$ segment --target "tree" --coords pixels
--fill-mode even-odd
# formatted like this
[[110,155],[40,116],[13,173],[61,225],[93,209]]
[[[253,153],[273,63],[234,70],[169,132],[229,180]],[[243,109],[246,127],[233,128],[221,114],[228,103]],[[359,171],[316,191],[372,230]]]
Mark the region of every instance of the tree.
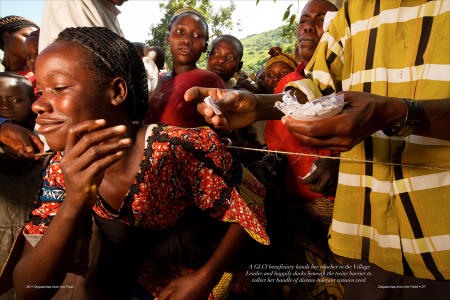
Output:
[[[283,45],[282,49],[286,52],[293,54],[295,48],[297,43],[297,30],[299,22],[298,23],[297,14],[291,12],[292,4],[290,4],[286,9],[282,19],[283,24],[281,28],[281,36],[288,41]],[[260,1],[261,0],[256,0],[256,6]],[[273,1],[276,2],[276,0]]]
[[[227,29],[231,30],[233,28],[232,15],[235,9],[235,5],[233,0],[230,0],[230,5],[226,7],[222,7],[217,10],[214,10],[210,0],[169,0],[169,2],[160,4],[160,11],[163,12],[163,16],[158,24],[151,26],[149,35],[150,39],[145,42],[149,45],[158,46],[163,50],[166,57],[166,64],[170,69],[172,66],[172,59],[169,47],[166,42],[166,38],[168,33],[168,28],[169,22],[173,14],[179,9],[186,7],[190,7],[199,11],[205,18],[209,26],[210,42],[216,37],[221,35],[223,30]],[[205,53],[199,60],[199,67],[205,67]]]

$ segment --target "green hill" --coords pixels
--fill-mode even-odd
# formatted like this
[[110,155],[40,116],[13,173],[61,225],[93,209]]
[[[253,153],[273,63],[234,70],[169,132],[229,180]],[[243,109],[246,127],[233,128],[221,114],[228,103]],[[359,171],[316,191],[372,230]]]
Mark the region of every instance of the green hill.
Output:
[[280,26],[280,28],[265,32],[249,36],[241,40],[244,47],[243,65],[243,69],[250,73],[256,73],[265,64],[269,57],[268,51],[274,46],[278,46],[282,48],[283,52],[287,52],[292,54],[295,46],[295,42],[289,40],[281,35],[282,30]]

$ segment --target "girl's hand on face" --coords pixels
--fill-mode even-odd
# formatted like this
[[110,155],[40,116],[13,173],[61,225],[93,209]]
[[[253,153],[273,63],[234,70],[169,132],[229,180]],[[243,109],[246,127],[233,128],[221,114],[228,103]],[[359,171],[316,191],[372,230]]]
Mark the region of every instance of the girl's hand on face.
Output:
[[126,131],[126,126],[122,125],[101,129],[107,122],[104,120],[89,120],[77,124],[70,129],[68,135],[63,157],[61,161],[61,165],[66,191],[66,198],[65,205],[71,205],[77,212],[90,209],[95,204],[97,197],[97,190],[102,181],[106,169],[120,159],[123,155],[123,149],[128,148],[131,144],[131,138],[119,139]]
[[196,271],[185,276],[174,279],[169,284],[160,294],[155,300],[206,300],[214,287],[215,283],[212,279],[208,277],[206,273],[202,272],[200,268],[200,270]]

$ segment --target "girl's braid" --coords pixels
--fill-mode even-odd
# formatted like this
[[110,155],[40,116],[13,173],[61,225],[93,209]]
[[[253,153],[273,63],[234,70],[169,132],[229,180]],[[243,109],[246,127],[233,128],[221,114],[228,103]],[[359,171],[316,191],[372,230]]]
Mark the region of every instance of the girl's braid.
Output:
[[35,23],[30,20],[27,19],[19,16],[10,15],[2,18],[0,18],[0,49],[3,49],[4,46],[3,41],[3,33],[8,32],[8,33],[12,33],[17,31],[23,28],[29,27],[33,27],[38,28],[40,27]]
[[67,28],[59,34],[57,40],[67,41],[75,43],[82,46],[87,49],[93,54],[90,59],[100,74],[102,79],[120,76],[126,81],[128,89],[128,95],[125,103],[132,121],[140,121],[146,116],[149,108],[148,101],[148,92],[146,72],[142,61],[132,43],[108,29],[103,27],[79,27],[75,28]]

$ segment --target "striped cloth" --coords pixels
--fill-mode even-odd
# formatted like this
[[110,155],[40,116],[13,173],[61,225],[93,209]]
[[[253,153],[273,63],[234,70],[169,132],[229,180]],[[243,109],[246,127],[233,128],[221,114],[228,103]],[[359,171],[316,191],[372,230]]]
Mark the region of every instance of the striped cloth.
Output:
[[[356,1],[348,0],[339,12],[328,30],[323,36],[307,71],[313,77],[290,84],[305,92],[309,99],[339,91],[361,91],[386,96],[421,100],[450,98],[450,1],[400,0],[382,1],[378,0]],[[329,242],[332,252],[342,256],[369,261],[388,271],[404,274],[402,253],[416,278],[450,280],[450,172],[408,167],[397,167],[366,163],[341,162],[338,185]],[[450,167],[450,142],[442,140],[413,135],[403,138],[386,136],[380,130],[341,156],[348,158],[418,165],[436,165],[446,168]]]

